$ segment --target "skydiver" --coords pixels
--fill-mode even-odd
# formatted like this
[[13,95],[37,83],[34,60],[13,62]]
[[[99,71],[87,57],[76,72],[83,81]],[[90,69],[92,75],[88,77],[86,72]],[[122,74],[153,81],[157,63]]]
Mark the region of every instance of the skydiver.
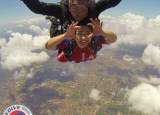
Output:
[[82,23],[81,24],[77,22],[75,24],[74,22],[70,25],[67,28],[66,32],[63,34],[53,37],[46,42],[45,48],[49,50],[59,50],[58,53],[57,57],[58,61],[63,62],[73,61],[77,63],[84,61],[92,60],[96,58],[96,55],[98,51],[102,48],[102,44],[106,44],[107,45],[113,43],[117,40],[117,36],[112,32],[107,30],[102,30],[102,23],[100,24],[97,18],[96,20],[91,19],[91,23],[88,24]]
[[[34,13],[41,14],[49,16],[53,16],[60,21],[61,29],[59,30],[55,30],[57,27],[52,29],[52,28],[49,29],[55,31],[51,32],[50,36],[52,37],[60,34],[61,33],[65,33],[66,29],[67,29],[67,25],[69,25],[73,22],[82,22],[86,23],[90,21],[90,18],[94,18],[92,19],[98,18],[100,13],[107,9],[114,7],[120,3],[122,1],[120,0],[99,0],[96,4],[94,0],[62,0],[60,3],[60,5],[52,3],[47,3],[41,2],[38,0],[22,0],[30,10],[34,12]],[[56,23],[57,22],[52,22],[52,27],[55,27]]]

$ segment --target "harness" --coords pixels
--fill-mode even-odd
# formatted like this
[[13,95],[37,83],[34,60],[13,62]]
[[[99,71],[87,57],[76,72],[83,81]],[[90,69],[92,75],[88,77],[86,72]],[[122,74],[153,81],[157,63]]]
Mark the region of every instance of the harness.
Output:
[[[59,35],[66,32],[67,26],[73,22],[75,22],[75,21],[69,12],[68,3],[69,5],[69,0],[60,0],[62,1],[57,3],[61,6],[62,10],[62,15],[63,17],[56,22],[56,26],[54,27],[54,31],[55,31],[52,36],[52,37],[55,36]],[[90,17],[95,18],[99,18],[93,15],[95,14],[93,10],[95,6],[94,7],[95,3],[95,0],[91,0],[89,6],[89,11],[87,17],[81,22],[84,23],[90,22]],[[81,23],[80,21],[79,23]]]

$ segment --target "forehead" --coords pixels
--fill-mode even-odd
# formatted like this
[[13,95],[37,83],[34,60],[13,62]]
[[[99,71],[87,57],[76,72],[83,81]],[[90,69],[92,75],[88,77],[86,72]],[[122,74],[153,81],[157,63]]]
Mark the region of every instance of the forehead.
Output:
[[89,26],[83,25],[85,26],[80,26],[80,28],[76,30],[79,31],[84,31],[82,32],[86,31],[84,32],[88,31],[86,32],[91,31],[91,28],[87,27]]
[[72,2],[73,4],[86,5],[87,4],[87,0],[73,0]]

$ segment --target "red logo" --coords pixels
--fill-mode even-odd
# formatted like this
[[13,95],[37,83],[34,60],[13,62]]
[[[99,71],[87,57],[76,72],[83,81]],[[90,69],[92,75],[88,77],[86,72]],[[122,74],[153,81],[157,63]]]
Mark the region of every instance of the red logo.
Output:
[[8,107],[3,114],[4,115],[32,115],[31,111],[26,107],[21,105],[13,105],[9,107]]

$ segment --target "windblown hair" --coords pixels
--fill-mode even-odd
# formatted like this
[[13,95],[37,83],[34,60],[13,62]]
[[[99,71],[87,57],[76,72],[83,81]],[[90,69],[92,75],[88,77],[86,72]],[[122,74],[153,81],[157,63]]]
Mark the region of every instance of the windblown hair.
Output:
[[77,26],[85,26],[89,27],[92,32],[93,32],[93,30],[91,26],[86,24],[91,23],[91,21],[85,22],[81,21],[83,22],[79,22]]
[[[63,5],[68,8],[68,5],[73,3],[75,1],[73,0],[60,0],[62,1],[57,3]],[[79,1],[87,1],[88,6],[87,4],[87,6],[92,9],[93,7],[94,9],[95,4],[95,0],[76,0]]]
[[[76,0],[79,1],[87,1],[88,6],[93,6],[95,4],[95,0]],[[68,0],[69,5],[70,4],[74,2],[74,0]]]
[[[95,0],[76,0],[79,1],[87,1],[88,3],[91,2],[95,2]],[[69,3],[71,3],[75,0],[69,0]]]

